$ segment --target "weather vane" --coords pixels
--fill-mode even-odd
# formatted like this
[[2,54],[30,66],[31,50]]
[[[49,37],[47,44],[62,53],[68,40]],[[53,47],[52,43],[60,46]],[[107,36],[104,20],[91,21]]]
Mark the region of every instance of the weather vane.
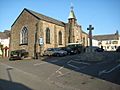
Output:
[[71,10],[73,10],[74,6],[73,8],[73,3],[71,1]]

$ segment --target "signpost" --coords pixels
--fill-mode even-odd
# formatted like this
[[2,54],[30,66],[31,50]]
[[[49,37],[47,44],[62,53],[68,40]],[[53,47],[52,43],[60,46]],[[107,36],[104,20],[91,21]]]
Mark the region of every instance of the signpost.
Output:
[[42,45],[44,44],[43,38],[41,36],[39,39],[39,44]]
[[42,47],[44,43],[43,37],[40,37],[39,39],[40,51],[40,56],[42,56]]

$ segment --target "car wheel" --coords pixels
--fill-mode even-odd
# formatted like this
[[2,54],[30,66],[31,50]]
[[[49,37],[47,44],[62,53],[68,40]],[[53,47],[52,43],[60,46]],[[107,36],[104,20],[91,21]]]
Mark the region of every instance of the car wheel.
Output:
[[57,53],[56,56],[59,57],[61,55]]
[[67,53],[67,55],[70,55],[70,53]]

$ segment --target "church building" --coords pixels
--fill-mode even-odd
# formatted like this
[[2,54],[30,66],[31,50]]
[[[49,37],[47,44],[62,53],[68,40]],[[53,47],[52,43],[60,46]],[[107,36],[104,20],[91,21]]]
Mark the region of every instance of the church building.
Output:
[[41,14],[25,8],[18,17],[15,21],[11,27],[11,32],[10,47],[10,51],[24,49],[28,52],[30,57],[34,57],[37,53],[38,54],[42,55],[47,48],[64,47],[69,43],[79,43],[83,45],[83,46],[87,46],[88,35],[83,31],[81,25],[78,25],[77,20],[77,19],[75,16],[73,9],[73,7],[71,7],[70,13],[68,18],[68,22],[66,23],[52,18]]

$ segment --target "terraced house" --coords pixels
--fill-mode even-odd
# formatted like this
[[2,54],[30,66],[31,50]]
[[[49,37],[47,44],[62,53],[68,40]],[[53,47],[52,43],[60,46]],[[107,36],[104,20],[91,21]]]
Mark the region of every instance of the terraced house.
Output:
[[35,54],[40,54],[42,55],[45,49],[46,50],[47,48],[64,47],[69,43],[79,43],[85,45],[83,46],[87,46],[87,39],[88,35],[84,32],[83,31],[81,25],[78,25],[77,20],[74,13],[73,8],[71,8],[67,23],[57,20],[47,16],[41,14],[25,8],[18,17],[15,21],[11,27],[11,34],[10,49],[11,51],[14,50],[24,49],[29,52],[29,56],[34,58]]
[[5,32],[0,32],[0,57],[8,57],[9,55],[9,47],[10,35],[10,31],[8,30],[3,31]]
[[120,47],[120,36],[118,31],[115,32],[117,33],[111,34],[101,35],[97,35],[93,36],[93,39],[97,40],[99,48],[100,47],[102,46],[104,50],[109,51],[116,51],[116,49],[119,45]]

